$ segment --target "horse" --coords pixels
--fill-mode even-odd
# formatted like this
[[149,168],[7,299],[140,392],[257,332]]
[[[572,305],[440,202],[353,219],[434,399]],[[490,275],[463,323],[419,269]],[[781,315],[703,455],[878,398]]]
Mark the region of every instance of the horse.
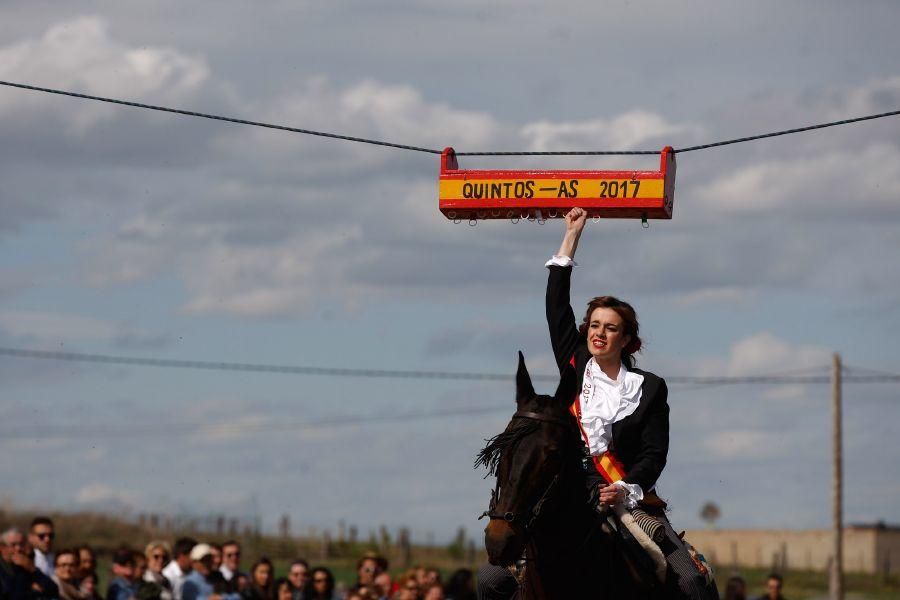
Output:
[[516,380],[516,410],[505,431],[490,439],[476,459],[476,467],[482,464],[497,481],[486,516],[490,519],[485,531],[485,544],[490,564],[508,568],[525,556],[525,569],[520,582],[518,599],[597,599],[634,597],[638,591],[617,562],[612,539],[602,529],[603,520],[590,505],[587,473],[582,464],[584,447],[575,419],[567,410],[576,393],[576,374],[570,366],[564,371],[554,396],[536,394],[522,356],[520,351]]

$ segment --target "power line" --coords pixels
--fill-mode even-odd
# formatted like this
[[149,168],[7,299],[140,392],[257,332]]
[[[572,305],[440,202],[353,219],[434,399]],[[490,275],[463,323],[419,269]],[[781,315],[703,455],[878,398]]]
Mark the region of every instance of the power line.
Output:
[[[441,154],[441,150],[331,133],[248,120],[231,117],[122,100],[12,82],[0,81],[0,85],[16,88],[127,106],[253,126],[287,131],[297,133],[434,154]],[[892,116],[900,115],[900,110],[875,114],[750,136],[676,149],[676,154],[792,134]],[[611,151],[503,151],[455,152],[459,156],[593,156],[616,155],[659,155],[659,150],[613,150]]]
[[399,413],[381,413],[373,415],[351,415],[330,417],[316,420],[295,421],[280,419],[276,421],[219,423],[211,422],[186,422],[136,423],[124,428],[119,424],[95,424],[71,426],[38,425],[31,427],[17,427],[0,431],[0,438],[15,438],[19,439],[55,437],[66,438],[93,437],[125,437],[155,435],[185,435],[190,434],[207,436],[277,431],[297,432],[365,424],[376,424],[492,414],[505,412],[511,414],[515,411],[509,402],[503,406],[476,407]]
[[4,81],[0,81],[0,85],[90,100],[152,110],[241,124],[286,131],[303,134],[396,148],[427,153],[440,154],[441,150],[437,150],[370,139],[317,131],[224,116],[146,104],[78,93]]
[[[0,356],[19,358],[150,367],[305,375],[399,379],[452,380],[509,382],[514,379],[512,374],[410,370],[362,369],[334,367],[320,367],[214,361],[164,359],[84,353],[34,350],[16,348],[0,347]],[[665,376],[666,381],[671,384],[711,385],[794,384],[825,384],[831,381],[828,374],[804,374],[795,372],[745,376]],[[880,373],[857,375],[851,372],[843,377],[845,383],[900,383],[900,374]],[[559,375],[532,375],[532,380],[554,382],[559,381]]]

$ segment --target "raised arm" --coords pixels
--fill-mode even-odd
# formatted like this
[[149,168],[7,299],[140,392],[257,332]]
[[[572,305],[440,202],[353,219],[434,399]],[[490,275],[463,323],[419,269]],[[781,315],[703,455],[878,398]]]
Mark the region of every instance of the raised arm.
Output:
[[566,230],[560,247],[557,256],[565,256],[573,260],[576,250],[587,219],[587,213],[582,209],[577,207],[570,210],[565,216]]
[[546,299],[546,313],[552,347],[556,361],[561,373],[568,364],[578,344],[579,335],[570,301],[570,282],[574,255],[582,232],[586,222],[586,212],[580,208],[573,208],[565,216],[566,230],[558,253],[547,264],[549,271]]

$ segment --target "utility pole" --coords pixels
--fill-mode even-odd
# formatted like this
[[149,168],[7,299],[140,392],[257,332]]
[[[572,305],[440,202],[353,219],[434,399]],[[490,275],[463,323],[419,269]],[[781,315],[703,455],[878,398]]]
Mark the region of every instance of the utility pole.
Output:
[[842,542],[843,534],[842,511],[842,423],[841,382],[842,368],[840,355],[834,352],[832,366],[832,397],[833,419],[833,483],[832,496],[833,518],[833,558],[831,562],[830,585],[830,600],[843,600],[844,596],[843,581],[843,561]]

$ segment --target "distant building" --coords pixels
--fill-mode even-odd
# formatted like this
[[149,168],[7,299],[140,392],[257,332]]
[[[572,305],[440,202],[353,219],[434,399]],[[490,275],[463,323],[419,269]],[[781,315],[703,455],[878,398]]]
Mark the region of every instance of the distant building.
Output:
[[[744,530],[702,530],[688,531],[684,537],[711,561],[713,565],[721,568],[730,566],[781,570],[789,569],[823,571],[827,569],[832,558],[832,535],[830,530],[775,530],[748,529]],[[845,528],[843,538],[844,572],[900,574],[900,526],[892,526],[879,523],[872,525],[853,525]]]

